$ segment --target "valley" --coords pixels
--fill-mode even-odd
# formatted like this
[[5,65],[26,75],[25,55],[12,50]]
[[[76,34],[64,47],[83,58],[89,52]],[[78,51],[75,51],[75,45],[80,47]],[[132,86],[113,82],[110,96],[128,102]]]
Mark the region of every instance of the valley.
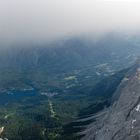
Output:
[[[0,90],[2,91],[0,95],[2,100],[0,108],[1,112],[1,116],[0,120],[3,122],[1,127],[5,128],[3,133],[1,134],[2,138],[6,137],[11,140],[20,139],[27,139],[31,140],[35,137],[27,137],[28,135],[26,131],[30,131],[27,129],[31,129],[30,133],[38,139],[43,140],[47,139],[51,140],[68,139],[69,135],[67,132],[67,123],[68,125],[68,133],[72,135],[73,129],[75,134],[79,128],[75,130],[71,127],[71,122],[76,120],[80,117],[84,117],[93,113],[94,113],[94,107],[96,111],[97,111],[105,105],[107,105],[107,99],[106,88],[100,96],[100,89],[101,85],[103,90],[104,83],[110,79],[110,82],[112,82],[114,76],[117,79],[117,75],[112,74],[112,71],[106,75],[102,73],[102,76],[97,75],[95,70],[95,74],[91,75],[92,70],[88,68],[88,69],[83,72],[79,73],[75,73],[65,74],[61,77],[58,84],[56,78],[54,78],[57,86],[55,87],[53,81],[53,86],[44,86],[40,91],[40,84],[34,82],[30,83],[28,82],[32,80],[25,81],[23,80],[23,84],[19,85],[19,86],[23,85],[23,87],[19,89],[15,87]],[[36,128],[35,130],[32,130],[32,126]],[[108,92],[109,97],[112,92]],[[37,137],[34,133],[38,133]],[[73,85],[73,86],[68,87],[68,85]],[[99,104],[100,107],[96,109]],[[121,79],[121,73],[119,76]],[[96,82],[94,80],[96,76]],[[123,77],[123,72],[121,72]]]
[[[0,127],[2,131],[0,135],[0,139],[17,140],[78,140],[84,136],[78,134],[84,130],[88,124],[94,122],[94,118],[92,115],[110,106],[113,94],[128,70],[134,65],[139,54],[133,49],[126,47],[128,49],[120,52],[119,49],[115,50],[110,40],[106,39],[96,44],[88,43],[88,48],[84,41],[77,39],[79,40],[69,40],[57,47],[50,48],[42,47],[31,49],[22,49],[16,50],[12,55],[10,50],[5,54],[10,54],[10,59],[6,58],[1,55],[0,77]],[[103,44],[110,46],[110,50],[98,47]],[[127,46],[124,42],[119,45]],[[118,39],[112,40],[119,43]],[[9,61],[6,64],[2,65],[5,61]],[[91,117],[91,119],[87,119],[85,118]],[[61,49],[63,49],[63,54],[61,50]],[[18,58],[18,61],[14,61]],[[126,82],[127,78],[125,78]]]

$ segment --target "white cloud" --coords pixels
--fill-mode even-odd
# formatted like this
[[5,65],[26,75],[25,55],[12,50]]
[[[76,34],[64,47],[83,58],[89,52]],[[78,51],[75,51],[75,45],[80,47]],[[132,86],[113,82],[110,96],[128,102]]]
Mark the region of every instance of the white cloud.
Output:
[[[140,1],[134,0],[136,2],[130,2],[131,0],[11,0],[13,1],[5,0],[0,0],[0,36],[1,40],[6,42],[9,41],[22,41],[26,40],[33,41],[40,41],[51,40],[63,37],[70,36],[85,34],[103,34],[112,31],[119,31],[138,32],[140,28]],[[117,3],[114,1],[118,1]]]

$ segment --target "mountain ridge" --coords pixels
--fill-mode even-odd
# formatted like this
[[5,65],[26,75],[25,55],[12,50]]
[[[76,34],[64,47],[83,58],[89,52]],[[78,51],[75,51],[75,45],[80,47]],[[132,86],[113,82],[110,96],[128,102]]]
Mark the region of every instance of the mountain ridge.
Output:
[[[89,125],[85,131],[81,133],[86,135],[80,140],[123,140],[121,139],[130,140],[136,140],[140,139],[140,127],[139,125],[140,121],[139,117],[140,113],[140,61],[139,59],[135,66],[129,71],[125,78],[124,77],[116,92],[118,95],[118,91],[120,95],[117,100],[115,100],[113,104],[107,109],[102,112],[101,113],[105,112],[104,116],[96,118],[96,121]],[[129,78],[128,76],[129,73]]]

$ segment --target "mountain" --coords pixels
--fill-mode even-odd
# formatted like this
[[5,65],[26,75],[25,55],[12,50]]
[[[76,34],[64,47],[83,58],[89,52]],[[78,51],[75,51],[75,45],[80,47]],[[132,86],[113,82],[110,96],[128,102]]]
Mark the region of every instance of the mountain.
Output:
[[140,61],[138,61],[136,65],[133,66],[122,80],[114,94],[112,98],[112,102],[110,107],[103,110],[98,113],[93,115],[92,118],[94,122],[89,124],[83,132],[79,133],[82,135],[86,135],[81,139],[84,140],[124,140],[122,139],[129,140],[139,140],[140,138],[140,124],[139,126],[140,120],[139,116],[140,114]]
[[2,47],[1,46],[0,53],[0,70],[3,69],[11,69],[23,71],[28,71],[33,69],[38,70],[42,69],[49,72],[54,74],[58,73],[69,72],[76,69],[80,69],[90,65],[97,65],[103,63],[110,63],[115,66],[121,68],[125,63],[132,64],[135,60],[138,55],[139,55],[138,51],[140,50],[139,43],[137,40],[132,38],[128,40],[127,38],[122,38],[118,36],[114,35],[109,35],[99,40],[101,41],[94,42],[94,40],[88,40],[81,38],[75,38],[64,40],[60,40],[55,42],[44,44],[32,44],[28,45],[22,44],[16,44],[11,47],[6,48]]
[[[90,92],[91,86],[94,87],[94,83],[98,82],[99,80],[108,76],[118,71],[126,68],[130,66],[135,62],[139,55],[140,48],[138,39],[120,37],[116,35],[109,35],[95,42],[94,40],[82,38],[73,38],[65,40],[61,40],[44,44],[16,44],[10,47],[0,47],[0,88],[16,88],[21,89],[26,88],[32,84],[35,87],[40,89],[41,91],[45,89],[56,89],[62,92],[68,89],[72,89],[75,84],[78,87],[76,92],[84,94]],[[76,77],[72,80],[69,80],[66,78],[72,76]],[[30,82],[30,84],[26,84]]]
[[[53,42],[46,44],[39,44],[33,45],[19,44],[12,47],[5,48],[3,47],[0,48],[0,115],[1,128],[3,132],[0,138],[7,138],[10,140],[18,140],[22,139],[29,140],[42,140],[46,139],[53,140],[75,140],[75,133],[80,137],[84,135],[83,139],[87,139],[94,136],[94,125],[96,116],[100,121],[96,126],[100,125],[103,121],[101,118],[108,114],[108,109],[119,98],[120,92],[115,92],[123,79],[128,83],[128,77],[124,78],[127,75],[132,75],[135,73],[135,69],[130,68],[138,58],[140,49],[139,44],[139,40],[133,38],[129,39],[111,35],[109,35],[97,41],[75,38]],[[88,128],[92,130],[90,134]],[[102,115],[98,114],[99,110]],[[132,67],[137,67],[136,65]]]

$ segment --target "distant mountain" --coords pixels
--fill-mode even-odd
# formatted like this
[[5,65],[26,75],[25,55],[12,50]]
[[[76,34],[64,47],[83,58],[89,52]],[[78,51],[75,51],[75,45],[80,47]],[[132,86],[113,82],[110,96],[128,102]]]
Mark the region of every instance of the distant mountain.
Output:
[[112,98],[112,103],[110,107],[105,109],[97,114],[93,115],[93,117],[89,117],[95,120],[94,122],[87,126],[85,130],[80,134],[82,135],[86,135],[81,139],[84,140],[123,140],[121,139],[128,140],[139,140],[140,138],[140,127],[139,122],[140,124],[140,117],[139,119],[140,113],[140,61],[138,61],[136,65],[135,65],[128,71],[126,75],[121,82]]
[[123,38],[113,35],[111,36],[107,36],[96,42],[89,40],[76,38],[51,43],[44,45],[36,45],[24,46],[24,44],[16,45],[14,47],[10,47],[6,49],[4,49],[4,48],[0,50],[0,69],[14,69],[24,71],[22,70],[38,69],[42,69],[54,74],[55,73],[71,72],[72,70],[79,69],[85,67],[89,65],[95,65],[103,63],[111,63],[117,66],[118,64],[120,68],[125,64],[125,66],[127,62],[129,66],[131,64],[133,63],[139,54],[140,48],[138,44],[135,39],[129,39]]

